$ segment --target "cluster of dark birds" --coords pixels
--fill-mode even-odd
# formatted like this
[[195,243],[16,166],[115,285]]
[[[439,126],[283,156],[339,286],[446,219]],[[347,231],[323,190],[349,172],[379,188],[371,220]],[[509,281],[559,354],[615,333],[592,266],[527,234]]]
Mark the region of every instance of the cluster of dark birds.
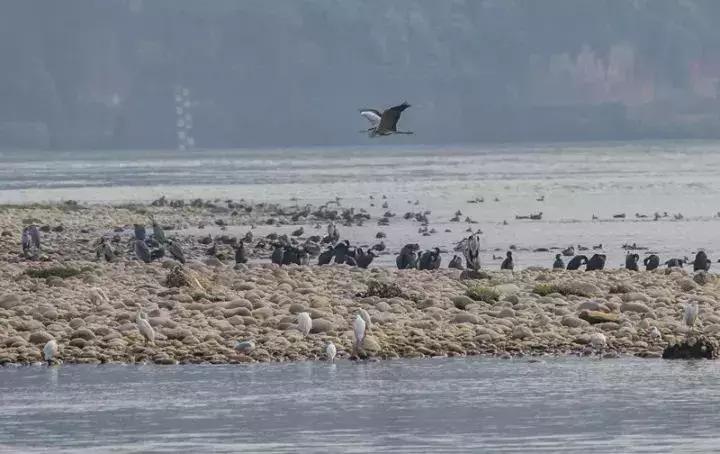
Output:
[[[309,237],[303,245],[285,235],[270,234],[267,238],[272,244],[271,262],[280,266],[293,264],[309,265],[311,256],[318,256],[317,265],[340,264],[368,268],[379,253],[386,249],[383,241],[365,250],[361,247],[352,246],[348,240],[341,241],[337,227],[331,222],[327,228],[327,235],[321,237],[317,235]],[[185,254],[179,242],[167,237],[162,227],[151,216],[152,234],[148,235],[144,224],[134,224],[133,252],[138,259],[146,263],[160,259],[168,255],[182,264],[186,263]],[[418,243],[404,245],[396,258],[397,269],[438,270],[442,262],[441,251],[438,247],[421,252]],[[606,254],[594,254],[589,258],[585,255],[575,255],[575,248],[571,246],[555,256],[552,269],[578,270],[584,265],[586,271],[601,270],[605,268],[607,258]],[[454,251],[461,251],[464,256],[454,255],[447,268],[480,270],[480,238],[476,232],[459,242]],[[21,240],[23,255],[30,259],[36,259],[41,249],[41,231],[35,224],[23,228]],[[696,253],[694,261],[690,262],[688,258],[672,258],[662,263],[669,268],[692,264],[694,271],[710,269],[711,261],[703,250]],[[224,237],[219,240],[233,247],[235,264],[247,263],[245,244],[253,241],[252,232],[248,232],[242,240]],[[112,239],[101,237],[96,248],[96,259],[111,262],[118,256],[110,243],[118,243],[121,239],[117,235]],[[640,271],[640,254],[628,253],[625,259],[625,269]],[[650,254],[641,261],[646,270],[653,271],[662,265],[657,254]],[[206,255],[217,256],[217,243],[209,236],[200,240],[201,244],[209,244]],[[513,251],[508,251],[499,268],[503,270],[514,270]],[[629,251],[646,249],[633,244],[622,247]],[[264,240],[260,240],[254,247],[262,249],[268,246]],[[302,228],[291,234],[295,237],[302,235]],[[562,256],[571,257],[566,265]],[[326,250],[321,251],[321,244],[327,244]],[[601,243],[592,249],[602,249]],[[379,233],[376,238],[383,238],[384,234]],[[589,249],[578,245],[581,251]]]
[[[584,255],[577,255],[572,257],[568,262],[566,266],[562,259],[562,254],[556,254],[552,269],[558,269],[577,270],[585,264],[585,271],[602,270],[605,268],[606,258],[606,254],[594,254],[589,259]],[[681,259],[677,258],[672,258],[662,263],[669,268],[681,267],[685,264],[693,264],[693,271],[709,271],[712,262],[704,251],[699,251],[696,255],[694,261],[690,262],[687,256]],[[626,255],[625,262],[625,269],[636,271],[640,271],[640,254],[632,253]],[[651,271],[660,267],[661,261],[658,255],[651,254],[644,258],[642,263],[646,270]]]
[[[182,264],[186,263],[185,253],[180,243],[166,236],[164,230],[152,217],[152,234],[148,235],[144,224],[134,224],[133,251],[137,259],[147,263],[160,259],[168,255]],[[96,260],[115,261],[116,253],[112,246],[111,242],[119,242],[119,237],[112,240],[102,236],[96,247]],[[247,263],[246,255],[243,241],[236,241],[233,237],[231,244],[234,250],[235,259],[236,263]],[[217,246],[212,240],[206,255],[216,256]]]

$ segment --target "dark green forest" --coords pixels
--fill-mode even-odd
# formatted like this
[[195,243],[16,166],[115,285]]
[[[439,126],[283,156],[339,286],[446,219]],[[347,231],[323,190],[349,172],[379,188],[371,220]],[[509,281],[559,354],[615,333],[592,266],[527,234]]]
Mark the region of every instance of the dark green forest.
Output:
[[[414,137],[389,137],[388,143],[442,143],[480,141],[540,141],[654,138],[716,138],[720,136],[720,1],[713,0],[256,0],[3,0],[0,22],[0,147],[71,149],[84,148],[175,148],[178,143],[178,119],[191,111],[192,135],[199,148],[369,143],[358,131],[367,125],[356,109],[367,107],[382,108],[406,100],[413,105],[402,117],[404,128],[416,131]],[[178,106],[177,90],[185,90],[187,105]]]

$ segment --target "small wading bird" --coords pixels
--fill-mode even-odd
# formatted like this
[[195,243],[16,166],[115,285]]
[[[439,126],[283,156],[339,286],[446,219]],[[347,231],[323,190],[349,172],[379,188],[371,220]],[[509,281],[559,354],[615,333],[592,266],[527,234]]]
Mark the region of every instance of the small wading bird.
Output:
[[353,347],[354,347],[354,352],[353,352],[356,357],[359,356],[359,352],[362,347],[363,342],[365,337],[366,324],[361,314],[357,314],[355,319],[353,323],[353,329],[355,340]]
[[298,325],[298,329],[304,336],[308,336],[312,328],[312,320],[309,313],[305,312],[300,312],[297,316]]
[[50,339],[45,345],[43,349],[43,353],[44,359],[47,362],[48,366],[52,365],[54,359],[57,355],[59,350],[57,342],[53,339]]
[[334,362],[335,357],[337,352],[336,348],[333,342],[329,342],[326,346],[326,352],[327,360],[331,362],[331,363]]
[[234,346],[235,350],[239,352],[239,353],[246,354],[250,353],[255,347],[255,345],[254,341],[250,340],[244,340],[242,341],[236,341],[235,345]]
[[370,122],[371,127],[366,130],[361,132],[367,132],[370,137],[391,135],[392,134],[414,134],[410,131],[397,131],[397,124],[402,112],[411,106],[406,101],[401,104],[387,109],[381,114],[378,110],[372,109],[361,109],[359,113]]
[[689,328],[688,335],[692,333],[693,329],[698,317],[698,307],[696,303],[686,304],[684,308],[684,321],[685,325]]
[[143,337],[145,341],[145,345],[149,344],[154,344],[155,334],[154,330],[148,321],[144,312],[139,311],[136,316],[136,322],[138,330]]

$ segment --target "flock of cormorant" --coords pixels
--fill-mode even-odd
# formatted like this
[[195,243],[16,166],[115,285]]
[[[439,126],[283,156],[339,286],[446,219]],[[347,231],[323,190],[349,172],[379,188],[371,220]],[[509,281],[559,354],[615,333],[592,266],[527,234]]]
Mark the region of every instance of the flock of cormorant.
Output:
[[[368,268],[381,251],[385,249],[384,241],[366,249],[352,246],[348,240],[341,240],[336,224],[330,222],[327,227],[327,234],[322,237],[318,235],[309,237],[303,245],[285,235],[270,234],[267,239],[271,241],[272,251],[270,255],[271,262],[280,266],[293,264],[309,266],[311,257],[317,256],[317,265],[340,264]],[[169,256],[182,264],[186,264],[185,254],[179,242],[167,238],[161,226],[151,217],[153,233],[148,235],[144,224],[134,224],[133,250],[137,259],[147,263]],[[413,243],[402,247],[396,258],[397,269],[437,270],[442,264],[441,250],[437,247],[421,252],[419,244]],[[605,254],[594,254],[589,258],[585,255],[576,255],[572,246],[555,255],[552,269],[578,270],[585,265],[585,271],[604,270],[607,258]],[[480,238],[476,232],[459,242],[454,251],[462,252],[463,257],[454,254],[447,268],[480,270]],[[36,224],[24,228],[22,234],[22,250],[26,258],[36,258],[41,246],[40,232]],[[700,250],[691,263],[687,257],[669,259],[663,263],[669,268],[692,264],[694,271],[709,270],[711,262],[704,251]],[[244,264],[248,262],[245,249],[245,242],[252,242],[252,233],[248,232],[242,241],[231,237],[228,242],[233,247],[235,264]],[[114,261],[116,253],[105,236],[98,243],[96,249],[96,260]],[[625,270],[640,271],[640,256],[636,253],[628,253],[625,258]],[[651,271],[660,267],[661,261],[657,254],[650,254],[641,261],[646,270]],[[513,251],[508,251],[500,266],[501,270],[514,270]],[[212,244],[206,252],[210,257],[216,255],[216,244],[211,239]],[[265,240],[260,240],[255,248],[267,247]],[[301,228],[291,234],[296,237],[303,233]],[[626,245],[626,249],[641,249],[634,245]],[[566,265],[563,256],[571,257]],[[328,245],[321,252],[321,244]],[[593,248],[602,250],[602,244]]]

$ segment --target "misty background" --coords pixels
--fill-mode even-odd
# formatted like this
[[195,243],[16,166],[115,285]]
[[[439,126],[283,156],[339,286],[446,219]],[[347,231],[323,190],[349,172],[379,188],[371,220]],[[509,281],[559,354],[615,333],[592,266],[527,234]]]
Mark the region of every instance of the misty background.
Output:
[[359,130],[368,126],[356,109],[367,107],[382,109],[405,100],[414,106],[404,113],[399,126],[417,135],[384,139],[385,143],[434,143],[488,141],[596,140],[646,138],[719,138],[720,130],[720,2],[713,0],[363,0],[62,0],[4,0],[0,18],[0,147],[65,149],[140,148],[175,148],[191,135],[198,148],[371,143]]

